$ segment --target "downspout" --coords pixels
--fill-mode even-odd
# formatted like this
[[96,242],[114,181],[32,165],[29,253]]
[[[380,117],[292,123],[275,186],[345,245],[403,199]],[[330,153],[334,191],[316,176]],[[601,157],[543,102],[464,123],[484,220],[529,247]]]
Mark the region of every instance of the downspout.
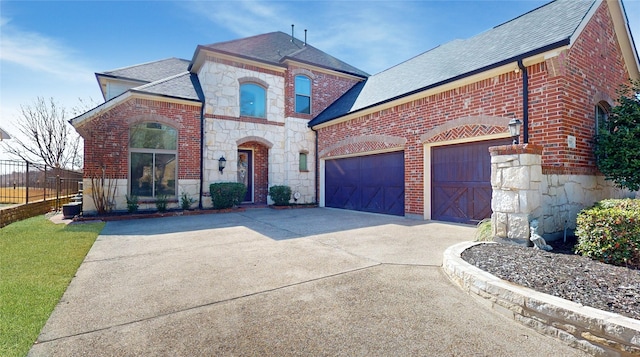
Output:
[[523,90],[522,88],[523,106],[523,143],[527,144],[529,140],[529,112],[528,108],[529,104],[529,93],[528,74],[527,69],[524,65],[522,59],[519,59],[517,63],[520,70],[521,70],[522,74]]
[[318,132],[312,127],[310,127],[311,129],[315,134],[315,151],[314,156],[315,160],[314,167],[315,165],[314,180],[314,186],[316,202],[319,206],[319,189],[318,185],[319,169],[318,147]]
[[201,157],[200,162],[200,174],[199,172],[200,180],[200,187],[198,208],[201,210],[203,209],[202,198],[203,200],[203,181],[204,177],[203,173],[204,167],[204,135],[205,119],[204,115],[205,111],[205,104],[203,101],[201,109],[201,116],[200,149],[200,153]]

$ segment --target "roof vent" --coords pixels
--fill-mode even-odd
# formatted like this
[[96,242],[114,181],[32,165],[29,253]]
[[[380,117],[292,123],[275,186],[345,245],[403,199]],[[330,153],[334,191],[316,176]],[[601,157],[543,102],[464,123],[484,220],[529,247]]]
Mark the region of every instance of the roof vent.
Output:
[[305,29],[304,32],[305,36],[304,34],[304,46],[308,45],[307,44],[307,29]]
[[294,40],[294,24],[292,24],[291,27],[291,41],[293,44]]

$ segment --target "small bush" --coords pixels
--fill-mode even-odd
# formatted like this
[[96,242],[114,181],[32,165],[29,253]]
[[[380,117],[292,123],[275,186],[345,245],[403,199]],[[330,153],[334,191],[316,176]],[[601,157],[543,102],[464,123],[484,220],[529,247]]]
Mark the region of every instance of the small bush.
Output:
[[210,185],[210,192],[214,209],[225,209],[230,208],[241,203],[245,196],[247,188],[244,184],[232,182],[224,182],[220,183],[214,183]]
[[181,207],[183,210],[187,210],[190,209],[192,204],[196,202],[196,200],[191,197],[187,192],[183,192],[181,195],[180,201],[181,203]]
[[139,201],[137,196],[133,195],[132,196],[126,195],[127,210],[129,213],[133,213],[137,212],[139,205]]
[[276,186],[269,187],[269,195],[274,202],[275,206],[284,206],[288,205],[291,198],[292,191],[290,187],[285,185],[280,185]]
[[491,219],[485,219],[478,223],[478,224],[476,228],[476,231],[474,235],[475,241],[493,241],[492,230]]
[[578,238],[578,242],[575,247],[576,253],[610,264],[640,267],[640,200],[625,199],[623,200],[604,200],[598,203],[592,208],[581,211],[577,218],[576,234]]
[[167,212],[168,198],[166,195],[157,195],[156,198],[155,204],[158,211],[161,212]]

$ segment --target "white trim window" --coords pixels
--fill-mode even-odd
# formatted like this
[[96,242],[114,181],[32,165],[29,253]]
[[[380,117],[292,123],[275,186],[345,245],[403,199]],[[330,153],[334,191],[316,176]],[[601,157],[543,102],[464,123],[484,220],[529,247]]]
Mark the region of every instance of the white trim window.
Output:
[[311,80],[308,76],[298,75],[295,78],[295,109],[296,113],[311,114]]
[[153,122],[148,122],[132,126],[130,130],[130,143],[129,148],[130,152],[129,169],[130,184],[129,191],[132,196],[155,198],[159,196],[175,197],[177,181],[177,130],[169,126]]

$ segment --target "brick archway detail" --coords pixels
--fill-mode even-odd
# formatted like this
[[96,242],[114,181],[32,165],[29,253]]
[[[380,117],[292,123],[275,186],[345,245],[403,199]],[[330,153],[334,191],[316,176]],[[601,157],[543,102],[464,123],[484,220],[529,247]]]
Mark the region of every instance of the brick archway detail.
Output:
[[256,136],[247,136],[236,141],[236,144],[238,147],[244,144],[251,142],[256,142],[261,144],[265,146],[269,149],[273,147],[273,143],[263,138]]
[[364,136],[351,137],[340,141],[324,149],[319,152],[319,157],[322,158],[346,155],[370,152],[393,149],[403,149],[408,139],[401,137],[386,135],[366,135]]
[[495,134],[508,133],[508,123],[512,118],[485,116],[469,116],[452,120],[444,124],[440,125],[421,135],[420,139],[423,144],[467,138],[491,135]]

